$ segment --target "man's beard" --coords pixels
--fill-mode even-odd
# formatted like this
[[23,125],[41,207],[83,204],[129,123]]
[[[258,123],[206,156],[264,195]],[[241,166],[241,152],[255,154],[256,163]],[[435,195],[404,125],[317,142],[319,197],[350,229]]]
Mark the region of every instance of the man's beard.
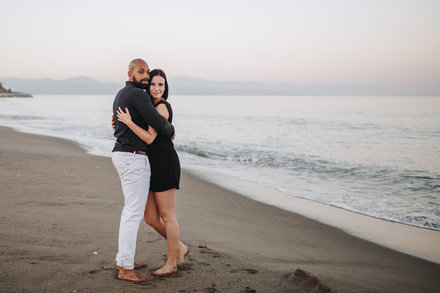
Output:
[[135,86],[136,87],[146,90],[148,90],[149,86],[149,84],[147,83],[145,84],[141,82],[143,81],[148,81],[146,82],[150,81],[148,79],[144,79],[139,81],[138,82],[134,76],[133,77],[133,82]]

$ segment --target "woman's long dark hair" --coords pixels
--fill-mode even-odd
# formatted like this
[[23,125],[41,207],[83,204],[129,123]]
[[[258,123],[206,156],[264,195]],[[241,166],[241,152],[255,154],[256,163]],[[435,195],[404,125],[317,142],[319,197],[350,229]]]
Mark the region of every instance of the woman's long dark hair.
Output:
[[[164,92],[162,96],[166,101],[168,97],[168,84],[166,75],[164,71],[160,69],[153,69],[150,73],[150,79],[149,88],[153,77],[158,75],[164,78],[165,82],[165,88]],[[148,92],[150,93],[150,88]]]

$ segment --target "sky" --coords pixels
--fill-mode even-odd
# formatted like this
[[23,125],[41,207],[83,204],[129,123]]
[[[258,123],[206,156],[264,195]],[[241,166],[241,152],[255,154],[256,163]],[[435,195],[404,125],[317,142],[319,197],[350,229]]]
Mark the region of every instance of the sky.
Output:
[[162,68],[170,76],[188,76],[218,81],[257,81],[269,83],[321,84],[371,84],[397,87],[411,85],[422,88],[440,84],[440,1],[436,0],[269,0],[180,0],[132,0],[128,1],[100,0],[34,0],[0,0],[1,13],[0,22],[0,77],[43,78],[61,79],[79,76],[87,76],[101,81],[122,82],[127,79],[127,66],[130,60],[140,57],[146,60],[151,68]]

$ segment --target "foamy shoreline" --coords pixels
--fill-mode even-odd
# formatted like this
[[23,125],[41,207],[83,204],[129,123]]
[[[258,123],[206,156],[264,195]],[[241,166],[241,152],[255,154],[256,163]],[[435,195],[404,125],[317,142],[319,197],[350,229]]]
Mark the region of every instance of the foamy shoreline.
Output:
[[385,220],[353,212],[340,208],[297,197],[293,197],[282,192],[263,185],[243,180],[207,169],[203,170],[195,168],[186,168],[187,171],[203,180],[213,183],[247,197],[260,202],[278,207],[285,210],[305,216],[309,218],[340,229],[352,235],[368,241],[411,255],[440,264],[440,249],[437,244],[440,243],[440,231],[431,230],[409,225]]

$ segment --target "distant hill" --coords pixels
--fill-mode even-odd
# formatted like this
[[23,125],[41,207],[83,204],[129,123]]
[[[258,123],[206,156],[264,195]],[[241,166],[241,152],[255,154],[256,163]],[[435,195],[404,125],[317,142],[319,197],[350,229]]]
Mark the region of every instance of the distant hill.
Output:
[[368,85],[352,84],[326,85],[318,84],[302,85],[298,85],[290,83],[271,84],[258,82],[213,81],[183,76],[169,78],[170,85],[172,85],[175,93],[182,94],[206,95],[210,94],[229,95],[358,95],[387,95],[391,92],[386,88]]
[[0,84],[0,93],[8,93],[9,91],[4,88],[3,87],[1,83]]
[[110,83],[102,82],[86,77],[77,77],[59,80],[49,79],[34,79],[12,78],[5,77],[7,78],[0,78],[0,80],[4,85],[18,90],[35,94],[108,94],[115,94],[121,87],[121,85],[116,83]]
[[[421,88],[411,87],[395,89],[377,85],[359,84],[316,84],[298,85],[290,83],[273,84],[256,82],[214,81],[184,76],[177,76],[173,77],[169,77],[170,90],[170,94],[205,95],[440,95],[440,85],[429,88]],[[6,87],[25,92],[36,94],[110,94],[114,95],[124,86],[124,82],[119,83],[103,82],[86,77],[77,77],[59,80],[49,79],[28,79],[5,77],[0,80]]]
[[11,89],[6,90],[0,82],[0,98],[5,97],[32,97],[32,95],[24,93],[12,91]]

